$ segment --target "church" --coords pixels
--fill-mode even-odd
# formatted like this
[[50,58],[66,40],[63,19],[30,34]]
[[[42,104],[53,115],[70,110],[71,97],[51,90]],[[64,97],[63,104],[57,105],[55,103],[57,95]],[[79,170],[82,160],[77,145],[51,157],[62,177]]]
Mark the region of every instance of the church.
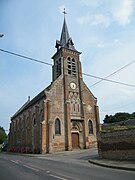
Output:
[[50,85],[43,90],[36,96],[31,100],[28,97],[28,101],[11,117],[10,129],[9,134],[9,151],[15,152],[26,153],[53,153],[58,151],[62,151],[78,149],[85,149],[92,148],[97,146],[97,134],[99,127],[99,113],[97,103],[97,99],[91,92],[83,80],[82,73],[82,69],[81,65],[80,56],[81,52],[77,51],[71,38],[69,34],[65,16],[64,15],[64,20],[60,38],[60,40],[56,40],[56,51],[52,58],[53,62],[52,71],[52,81]]

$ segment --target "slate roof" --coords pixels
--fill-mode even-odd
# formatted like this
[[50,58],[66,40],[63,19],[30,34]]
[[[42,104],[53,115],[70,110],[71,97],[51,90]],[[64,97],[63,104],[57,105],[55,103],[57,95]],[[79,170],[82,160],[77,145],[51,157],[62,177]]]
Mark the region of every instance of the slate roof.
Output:
[[69,34],[66,21],[65,16],[64,19],[61,35],[60,40],[61,41],[57,40],[56,41],[56,48],[61,47],[68,48],[76,51],[75,46],[74,48],[74,44],[71,37],[70,38]]

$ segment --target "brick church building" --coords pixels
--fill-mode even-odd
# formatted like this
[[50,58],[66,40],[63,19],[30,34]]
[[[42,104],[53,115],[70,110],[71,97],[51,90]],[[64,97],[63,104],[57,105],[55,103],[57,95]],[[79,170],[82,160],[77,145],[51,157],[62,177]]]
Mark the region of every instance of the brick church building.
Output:
[[56,51],[52,58],[53,59],[52,74],[52,80],[51,84],[42,91],[35,97],[31,101],[29,97],[29,99],[11,118],[9,137],[9,151],[27,153],[52,153],[57,151],[72,150],[77,148],[82,149],[95,147],[97,144],[97,134],[99,123],[99,115],[97,103],[97,99],[91,92],[86,85],[83,80],[82,73],[82,69],[80,59],[80,52],[76,50],[73,42],[69,34],[65,17],[64,16],[64,20],[60,40],[56,40]]

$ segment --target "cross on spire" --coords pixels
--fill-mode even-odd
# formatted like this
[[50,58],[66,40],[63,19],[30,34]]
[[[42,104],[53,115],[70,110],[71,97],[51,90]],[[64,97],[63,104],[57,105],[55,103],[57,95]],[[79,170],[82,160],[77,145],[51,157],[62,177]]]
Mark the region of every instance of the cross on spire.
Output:
[[64,7],[63,15],[64,13],[64,18],[67,13]]

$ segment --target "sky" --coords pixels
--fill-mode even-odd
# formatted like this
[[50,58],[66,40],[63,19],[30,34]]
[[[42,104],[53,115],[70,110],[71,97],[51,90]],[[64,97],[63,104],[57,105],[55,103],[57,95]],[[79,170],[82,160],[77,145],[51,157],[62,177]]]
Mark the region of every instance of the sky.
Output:
[[[52,63],[51,57],[56,53],[55,45],[56,39],[60,39],[60,37],[63,21],[63,10],[65,7],[67,12],[66,19],[69,33],[72,38],[76,49],[82,53],[80,58],[82,65],[83,72],[94,76],[103,78],[120,69],[125,66],[127,66],[107,79],[128,84],[135,86],[135,0],[52,0],[4,0],[0,0],[0,33],[4,33],[4,37],[0,38],[0,49],[2,49],[34,58],[48,63]],[[11,117],[27,100],[29,95],[32,99],[35,96],[50,84],[52,80],[52,70],[50,66],[26,60],[0,51],[0,125],[8,132]],[[98,79],[83,75],[83,78],[85,82],[98,101],[100,117],[100,122],[102,123],[105,115],[114,114],[118,112],[126,112],[131,113],[135,112],[135,87],[127,86],[105,81],[92,85],[100,80]]]

